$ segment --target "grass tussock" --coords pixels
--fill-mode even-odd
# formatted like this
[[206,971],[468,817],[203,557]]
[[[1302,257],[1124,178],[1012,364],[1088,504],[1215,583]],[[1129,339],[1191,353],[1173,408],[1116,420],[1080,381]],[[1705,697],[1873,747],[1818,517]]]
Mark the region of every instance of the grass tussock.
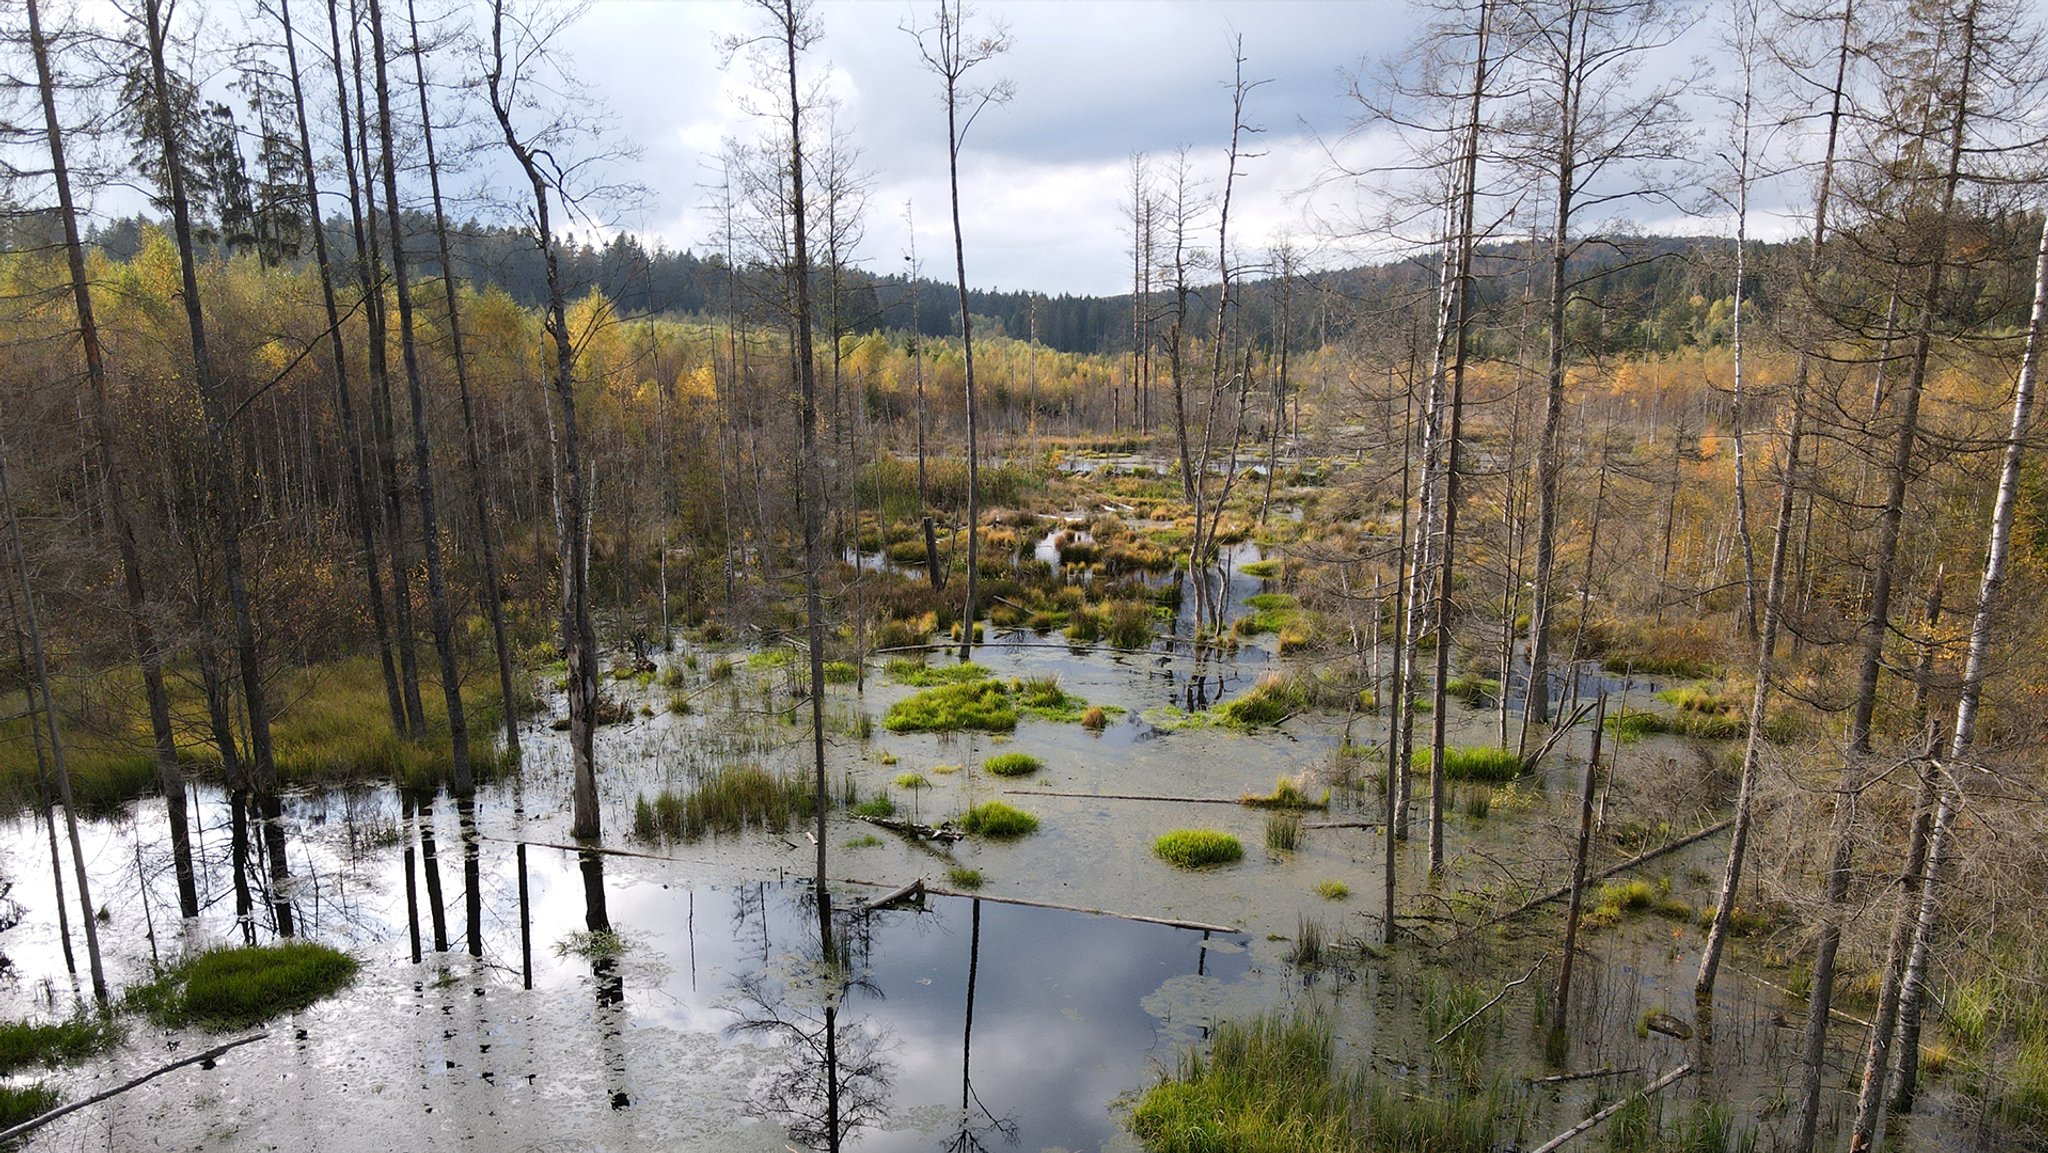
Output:
[[993,756],[986,759],[983,766],[985,770],[997,776],[1012,777],[1027,775],[1038,771],[1043,768],[1043,762],[1038,758],[1029,754],[1012,752]]
[[883,718],[884,727],[892,732],[943,732],[970,729],[993,732],[1009,732],[1016,728],[1018,711],[1000,681],[986,679],[941,685],[924,690],[891,706]]
[[33,1119],[57,1107],[60,1097],[56,1090],[39,1081],[21,1086],[0,1084],[0,1128],[8,1128]]
[[892,681],[918,688],[928,688],[943,685],[976,682],[988,679],[990,675],[988,668],[973,662],[963,662],[947,665],[931,665],[922,660],[898,657],[889,659],[884,666],[885,675]]
[[707,833],[737,833],[750,826],[776,832],[785,831],[793,820],[811,815],[814,796],[809,783],[800,775],[777,776],[754,764],[726,766],[701,779],[697,787],[681,793],[665,788],[651,800],[643,795],[635,802],[634,833],[644,841],[693,840]]
[[1327,900],[1340,901],[1347,899],[1350,895],[1351,891],[1348,885],[1344,882],[1332,879],[1327,879],[1317,883],[1315,890],[1317,894]]
[[109,1049],[120,1039],[119,1029],[109,1017],[82,1014],[60,1022],[42,1023],[19,1021],[0,1023],[0,1076],[33,1066],[53,1067],[85,1058]]
[[1276,812],[1268,815],[1265,824],[1265,841],[1268,849],[1275,852],[1291,852],[1297,849],[1301,841],[1302,825],[1300,817],[1294,813]]
[[358,971],[355,959],[333,948],[307,941],[285,941],[274,944],[214,950],[196,955],[162,972],[154,981],[129,991],[130,1002],[161,1024],[172,1026],[197,1024],[214,1030],[251,1026],[310,1005],[345,986]]
[[1175,1075],[1145,1093],[1132,1115],[1132,1132],[1150,1153],[1451,1153],[1485,1153],[1495,1146],[1497,1105],[1490,1095],[1457,1094],[1440,1098],[1416,1086],[1394,1082],[1362,1067],[1338,1068],[1330,1026],[1314,1016],[1275,1016],[1245,1022],[1219,1024],[1207,1054],[1194,1049],[1183,1055]]
[[[1448,780],[1505,783],[1517,779],[1523,773],[1523,765],[1519,755],[1514,750],[1487,746],[1450,746],[1445,749],[1444,773]],[[1431,763],[1429,750],[1422,750],[1417,757],[1417,764],[1426,770]]]
[[1277,778],[1273,792],[1266,794],[1244,794],[1239,799],[1240,803],[1249,807],[1278,810],[1296,810],[1327,809],[1329,801],[1327,791],[1321,798],[1313,798],[1306,794],[1294,780],[1283,776]]
[[1237,837],[1217,830],[1201,829],[1177,829],[1162,835],[1155,840],[1154,855],[1177,867],[1191,869],[1235,862],[1243,857],[1243,846]]
[[1480,707],[1490,700],[1497,700],[1500,693],[1500,683],[1497,679],[1473,676],[1451,678],[1445,685],[1446,696],[1459,700],[1471,707]]
[[984,880],[982,873],[977,869],[960,866],[950,866],[947,871],[948,882],[955,887],[964,890],[977,890],[982,887]]
[[959,821],[961,826],[967,833],[997,839],[1013,839],[1035,832],[1040,825],[1037,816],[999,801],[986,801],[968,810]]
[[1269,672],[1239,697],[1218,706],[1214,710],[1219,720],[1233,728],[1248,728],[1276,725],[1304,709],[1309,703],[1299,679]]

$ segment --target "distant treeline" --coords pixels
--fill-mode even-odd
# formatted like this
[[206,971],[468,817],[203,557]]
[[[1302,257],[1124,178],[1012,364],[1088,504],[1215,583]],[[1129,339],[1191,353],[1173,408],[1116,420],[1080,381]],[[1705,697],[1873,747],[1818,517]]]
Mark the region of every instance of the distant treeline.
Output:
[[[1646,236],[1587,243],[1575,259],[1570,317],[1573,344],[1585,354],[1664,353],[1725,343],[1732,314],[1734,242],[1723,238]],[[562,250],[561,269],[574,294],[597,288],[624,315],[720,316],[758,312],[780,289],[773,270],[746,266],[735,275],[722,255],[648,247],[624,234],[600,243],[572,237]],[[1304,274],[1289,286],[1271,278],[1242,280],[1237,287],[1238,329],[1271,345],[1283,290],[1289,294],[1288,337],[1293,349],[1320,347],[1350,328],[1412,317],[1418,300],[1430,293],[1436,270],[1422,257],[1391,263]],[[1068,353],[1128,354],[1133,342],[1132,297],[973,291],[969,298],[978,326]],[[911,332],[915,287],[917,332],[939,338],[958,333],[954,287],[941,281],[875,275],[855,267],[844,270],[835,289],[826,270],[817,272],[821,322],[851,334]],[[522,305],[537,307],[546,299],[545,273],[538,253],[524,232],[472,221],[450,237],[458,274],[482,287],[499,287]],[[1541,309],[1544,275],[1530,265],[1528,242],[1493,244],[1480,251],[1477,285],[1481,355],[1536,321],[1518,306]],[[1770,314],[1781,280],[1774,271],[1795,263],[1798,244],[1753,242],[1745,291],[1749,309]],[[91,236],[110,258],[124,262],[138,250],[149,220],[131,216],[102,225]],[[407,213],[415,262],[426,275],[440,271],[427,216]],[[17,248],[41,243],[42,224],[32,217],[13,220],[6,246]],[[1214,283],[1197,288],[1190,310],[1197,336],[1210,325]],[[327,223],[331,250],[353,252],[348,222],[335,217]],[[2003,234],[2025,228],[2026,222],[1984,221],[1984,232]],[[1161,289],[1150,294],[1149,310],[1162,318],[1171,296]],[[1167,330],[1161,318],[1151,329],[1156,342]],[[2002,311],[2019,303],[1993,301],[1987,306]]]

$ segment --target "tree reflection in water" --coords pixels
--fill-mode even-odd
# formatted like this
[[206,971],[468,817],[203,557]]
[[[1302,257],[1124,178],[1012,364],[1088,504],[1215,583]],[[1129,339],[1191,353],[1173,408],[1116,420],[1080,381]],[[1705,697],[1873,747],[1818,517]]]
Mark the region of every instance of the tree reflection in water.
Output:
[[942,1144],[947,1153],[978,1153],[988,1148],[987,1140],[998,1136],[1011,1145],[1019,1140],[1019,1127],[1013,1116],[998,1117],[981,1102],[972,1085],[971,1064],[974,1005],[977,982],[981,925],[981,901],[977,898],[972,901],[970,946],[962,1053],[962,1079],[959,1123]]
[[609,914],[604,885],[604,859],[601,851],[579,851],[579,865],[584,886],[586,927],[592,937],[591,968],[598,1010],[597,1019],[603,1063],[606,1071],[610,1106],[615,1110],[628,1107],[632,1100],[625,1086],[625,1056],[624,1033],[627,1017],[624,1001],[624,978],[615,949],[601,943],[615,933]]
[[844,1016],[849,999],[856,991],[880,999],[880,989],[862,973],[873,944],[869,919],[860,915],[835,926],[826,905],[817,923],[822,940],[809,943],[795,973],[785,980],[773,980],[763,971],[750,972],[736,979],[735,1009],[740,1019],[727,1028],[728,1035],[762,1037],[782,1047],[784,1064],[757,1082],[746,1110],[752,1115],[784,1121],[790,1139],[804,1148],[837,1152],[858,1133],[885,1119],[894,1067],[885,1057],[889,1039],[866,1019]]

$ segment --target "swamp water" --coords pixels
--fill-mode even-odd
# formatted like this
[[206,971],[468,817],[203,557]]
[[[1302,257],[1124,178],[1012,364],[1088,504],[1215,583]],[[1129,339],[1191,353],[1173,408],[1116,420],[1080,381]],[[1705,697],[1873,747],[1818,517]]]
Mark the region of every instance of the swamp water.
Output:
[[[1343,1053],[1427,1091],[1452,1081],[1500,1086],[1504,1133],[1529,1146],[1654,1072],[1688,1059],[1692,1047],[1639,1027],[1689,988],[1697,931],[1658,920],[1622,923],[1587,942],[1567,1053],[1546,1064],[1538,1021],[1549,967],[1446,1047],[1431,1042],[1551,948],[1549,917],[1459,941],[1460,887],[1498,898],[1558,884],[1566,868],[1573,771],[1520,785],[1524,801],[1480,819],[1451,808],[1449,886],[1424,885],[1423,830],[1401,850],[1403,908],[1441,947],[1374,953],[1383,844],[1374,789],[1337,787],[1290,852],[1265,850],[1266,813],[1233,801],[1332,762],[1345,720],[1327,714],[1245,734],[1201,725],[1167,731],[1144,719],[1203,679],[1209,699],[1242,691],[1273,661],[1257,650],[1202,656],[1169,646],[1118,655],[1012,633],[975,654],[998,677],[1058,676],[1064,691],[1125,710],[1102,733],[1026,717],[1013,735],[856,734],[858,713],[876,719],[913,690],[871,674],[865,688],[833,687],[830,774],[867,797],[889,791],[901,816],[934,823],[996,797],[1038,815],[1040,831],[1015,841],[911,842],[834,811],[827,832],[843,966],[821,970],[808,843],[801,827],[654,846],[631,839],[633,800],[742,760],[785,771],[803,765],[803,728],[788,722],[788,668],[742,660],[727,681],[689,673],[690,713],[668,712],[669,690],[622,680],[607,690],[646,710],[597,734],[608,855],[567,848],[567,742],[542,724],[528,729],[523,778],[485,787],[466,812],[447,799],[410,813],[388,789],[297,796],[287,805],[293,901],[304,935],[348,949],[363,962],[357,982],[332,999],[268,1025],[269,1038],[64,1118],[32,1139],[31,1149],[776,1149],[820,1146],[835,1087],[843,1148],[1131,1149],[1126,1106],[1215,1021],[1311,1006],[1329,1015]],[[220,795],[199,789],[204,915],[177,923],[159,802],[82,826],[113,986],[146,979],[152,956],[236,939]],[[1728,968],[1717,1017],[1716,1072],[1669,1095],[1728,1102],[1741,1128],[1781,1129],[1796,1045],[1781,997]],[[59,956],[45,831],[24,817],[0,825],[0,856],[26,918],[0,938],[14,969],[0,984],[0,1013],[61,1017],[79,998]],[[116,1052],[48,1077],[73,1101],[216,1042],[197,1030],[165,1031],[135,1017]],[[1242,863],[1187,873],[1153,857],[1152,839],[1178,826],[1222,829],[1245,843]],[[953,867],[979,871],[984,899],[933,894],[922,908],[855,913],[858,901],[918,877],[941,888]],[[1709,841],[1670,863],[1680,897],[1700,902],[1721,850]],[[1229,927],[1216,933],[1000,902],[1005,897]],[[1024,779],[988,775],[982,760],[1008,750],[1039,756],[1046,767]],[[1485,742],[1490,714],[1453,705],[1453,742]],[[518,842],[524,841],[532,980],[523,975]],[[406,910],[408,855],[416,892],[422,960],[414,963]],[[1619,1074],[1540,1086],[1530,1076],[1606,1067]],[[1298,954],[1311,921],[1328,945],[1320,962]],[[1374,741],[1385,720],[1361,714],[1355,740]],[[1317,894],[1327,880],[1349,886],[1348,901]]]

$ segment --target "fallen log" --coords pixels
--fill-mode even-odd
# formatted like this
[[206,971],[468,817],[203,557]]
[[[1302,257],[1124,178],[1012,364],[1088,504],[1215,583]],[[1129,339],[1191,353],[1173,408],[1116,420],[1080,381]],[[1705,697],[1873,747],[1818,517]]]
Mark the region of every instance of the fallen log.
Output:
[[[1242,936],[1244,931],[1235,927],[1178,919],[1100,909],[1015,897],[1006,897],[928,886],[924,890],[927,895],[957,897],[993,903],[1109,917],[1136,922],[1209,933]],[[837,883],[878,888],[887,887],[885,883],[852,878],[834,878]]]
[[1530,1085],[1552,1085],[1606,1077],[1638,1074],[1643,1071],[1639,1066],[1619,1069],[1601,1069],[1544,1076],[1529,1079]]
[[11,1127],[0,1131],[0,1145],[8,1142],[72,1113],[111,1098],[180,1068],[197,1063],[210,1062],[232,1049],[267,1038],[270,1033],[264,1032],[223,1044],[163,1066],[125,1082],[113,1088],[78,1101],[64,1105]]
[[[1617,874],[1648,863],[1727,829],[1733,822],[1729,818],[1680,839],[1617,864],[1587,878],[1588,883],[1605,880]],[[1569,894],[1571,886],[1567,885],[1543,894],[1493,918],[1484,927],[1495,925]]]
[[1528,982],[1547,959],[1547,955],[1537,960],[1524,975],[1508,983],[1490,1000],[1436,1039],[1432,1044],[1440,1046],[1479,1018],[1506,997],[1508,993],[1517,987]]
[[863,908],[868,912],[884,908],[906,900],[920,900],[924,894],[924,880],[920,878],[864,904]]
[[1693,1071],[1691,1063],[1686,1063],[1667,1072],[1638,1091],[1603,1109],[1535,1148],[1531,1153],[1551,1153],[1600,1124],[1629,1105],[1637,1098],[1649,1098]]
[[873,816],[857,816],[860,820],[901,834],[923,840],[958,841],[965,838],[966,833],[947,824],[932,826],[896,818]]
[[1241,798],[1221,798],[1167,795],[1148,795],[1109,793],[1064,792],[1048,790],[1013,789],[1004,791],[1004,795],[1159,802],[1242,806],[1246,802]]

